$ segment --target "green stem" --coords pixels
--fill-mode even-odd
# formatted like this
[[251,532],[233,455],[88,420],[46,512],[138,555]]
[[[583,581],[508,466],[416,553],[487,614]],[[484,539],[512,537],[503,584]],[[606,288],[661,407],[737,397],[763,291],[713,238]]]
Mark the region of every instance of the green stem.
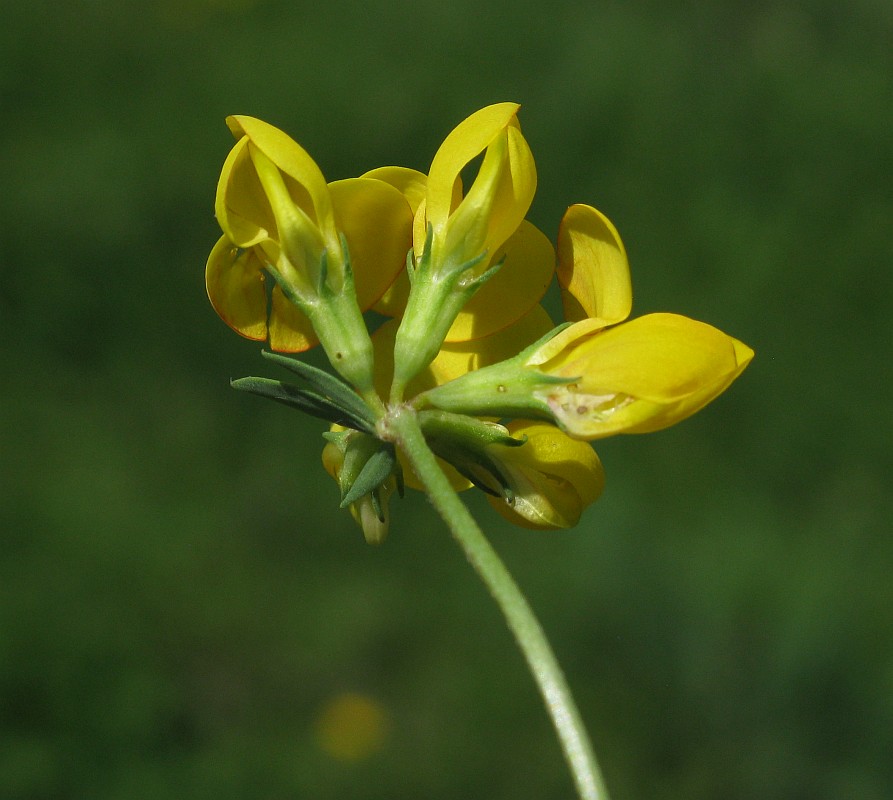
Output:
[[535,679],[555,728],[581,800],[607,800],[608,796],[590,741],[561,669],[542,628],[516,583],[437,463],[423,436],[414,411],[406,406],[391,411],[383,423],[386,427],[384,434],[398,444],[417,476],[423,483],[432,502],[501,609]]

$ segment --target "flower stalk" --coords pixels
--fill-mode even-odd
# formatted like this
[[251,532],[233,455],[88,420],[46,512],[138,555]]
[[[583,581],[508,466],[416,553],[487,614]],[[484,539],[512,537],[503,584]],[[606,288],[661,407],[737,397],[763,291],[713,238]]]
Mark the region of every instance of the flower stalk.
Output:
[[566,761],[572,774],[580,800],[608,800],[607,791],[585,727],[560,666],[541,626],[522,592],[435,460],[419,425],[417,412],[405,406],[393,410],[378,423],[379,436],[395,442],[422,483],[432,503],[502,612],[535,680],[555,729]]

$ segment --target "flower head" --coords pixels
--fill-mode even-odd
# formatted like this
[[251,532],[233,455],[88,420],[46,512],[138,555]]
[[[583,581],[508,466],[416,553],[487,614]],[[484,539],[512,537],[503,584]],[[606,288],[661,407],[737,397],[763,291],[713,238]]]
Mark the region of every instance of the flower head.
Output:
[[[685,419],[721,394],[749,363],[754,351],[712,326],[675,314],[657,313],[630,320],[632,293],[626,252],[615,226],[600,212],[589,205],[570,205],[558,228],[557,253],[545,235],[525,219],[535,191],[536,173],[531,152],[518,124],[516,103],[501,103],[481,109],[456,126],[436,152],[428,175],[405,167],[382,167],[355,178],[327,184],[312,158],[280,130],[247,116],[227,120],[237,139],[220,177],[216,209],[223,233],[208,262],[206,277],[211,303],[229,325],[248,338],[269,338],[274,350],[303,350],[318,340],[349,385],[309,365],[266,354],[302,379],[298,386],[260,378],[240,379],[233,386],[270,398],[334,423],[323,453],[325,468],[339,482],[343,507],[349,507],[370,542],[381,542],[389,526],[388,500],[395,489],[425,487],[389,433],[391,415],[415,414],[422,435],[455,489],[481,488],[501,515],[521,526],[542,529],[570,527],[600,494],[605,480],[601,463],[588,441],[616,434],[656,431]],[[539,302],[555,272],[567,321],[557,328]],[[391,318],[370,336],[360,312],[370,307]],[[479,158],[477,171],[467,189],[461,178]],[[263,282],[266,274],[275,282],[269,301]]]

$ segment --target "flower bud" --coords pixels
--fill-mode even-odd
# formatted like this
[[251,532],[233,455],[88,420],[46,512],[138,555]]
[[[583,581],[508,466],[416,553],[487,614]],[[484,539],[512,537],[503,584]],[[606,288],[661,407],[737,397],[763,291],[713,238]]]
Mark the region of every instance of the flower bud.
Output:
[[504,517],[515,524],[534,529],[564,529],[576,525],[584,509],[601,495],[604,485],[604,472],[599,458],[589,444],[572,439],[549,423],[529,423],[516,421],[507,426],[511,436],[527,439],[521,447],[491,446],[490,451],[495,458],[497,449],[507,489],[504,497],[487,496],[488,502]]
[[[366,434],[333,426],[333,430],[325,435],[327,442],[323,449],[322,458],[324,468],[339,483],[342,499],[342,508],[346,505],[363,531],[367,544],[381,544],[386,537],[389,525],[389,497],[399,485],[399,469],[391,447]],[[389,454],[381,458],[382,453]]]

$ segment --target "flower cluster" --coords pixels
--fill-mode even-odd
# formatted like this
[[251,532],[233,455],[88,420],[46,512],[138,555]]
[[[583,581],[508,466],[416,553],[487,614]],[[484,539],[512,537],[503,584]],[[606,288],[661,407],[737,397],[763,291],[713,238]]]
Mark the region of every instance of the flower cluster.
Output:
[[[387,532],[389,495],[420,484],[386,435],[388,414],[398,407],[416,412],[425,438],[457,489],[475,485],[484,490],[497,510],[516,524],[541,529],[571,527],[603,490],[603,469],[589,441],[613,434],[655,431],[684,419],[721,394],[754,356],[749,347],[708,325],[675,314],[652,314],[628,321],[632,296],[626,252],[615,228],[598,210],[586,205],[571,205],[558,226],[557,247],[526,218],[536,187],[535,163],[517,120],[518,105],[502,102],[474,113],[451,132],[436,153],[427,175],[405,167],[383,167],[351,179],[327,183],[308,153],[278,129],[248,116],[227,119],[237,142],[223,166],[215,209],[223,234],[207,261],[206,282],[211,305],[231,328],[280,352],[300,352],[320,342],[342,380],[291,359],[270,356],[304,380],[299,386],[253,377],[233,384],[333,422],[324,451],[324,466],[340,484],[343,506],[350,507],[370,541],[380,541]],[[561,289],[566,322],[556,327],[540,302],[554,275]],[[370,336],[362,313],[370,309],[390,318]],[[466,191],[461,174],[480,157],[477,173]]]

